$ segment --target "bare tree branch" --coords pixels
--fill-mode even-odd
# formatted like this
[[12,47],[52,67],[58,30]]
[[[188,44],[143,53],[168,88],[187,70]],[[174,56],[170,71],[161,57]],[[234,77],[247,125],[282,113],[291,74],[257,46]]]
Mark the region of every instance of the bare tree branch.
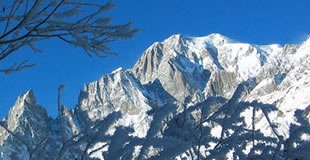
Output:
[[[33,47],[36,42],[53,38],[62,40],[64,42],[74,46],[82,48],[88,56],[94,55],[98,57],[104,58],[108,55],[118,55],[110,50],[109,44],[117,40],[132,38],[138,30],[134,29],[131,29],[131,23],[118,25],[111,24],[112,18],[103,16],[103,13],[110,10],[116,6],[113,3],[89,2],[85,0],[75,1],[68,1],[64,0],[54,1],[38,0],[34,1],[26,0],[14,0],[3,8],[10,11],[0,16],[0,23],[4,26],[0,40],[0,46],[1,50],[0,55],[0,62],[5,60],[7,57],[25,46],[30,46],[34,52],[41,51]],[[10,68],[0,70],[4,73],[10,73],[16,71],[20,71],[20,69],[14,69]],[[24,68],[30,68],[28,66]]]
[[6,69],[0,69],[0,72],[2,72],[6,74],[11,74],[9,73],[20,71],[26,68],[31,68],[37,65],[35,64],[26,64],[30,61],[26,60],[18,64],[16,63],[18,62],[15,63],[10,67]]

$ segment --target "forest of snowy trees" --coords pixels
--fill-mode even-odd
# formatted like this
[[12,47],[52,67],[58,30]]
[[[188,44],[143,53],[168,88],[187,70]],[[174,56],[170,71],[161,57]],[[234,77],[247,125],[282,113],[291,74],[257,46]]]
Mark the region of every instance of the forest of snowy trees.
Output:
[[[289,134],[287,139],[277,133],[277,126],[270,121],[268,114],[273,111],[277,110],[275,106],[268,104],[263,104],[256,101],[250,102],[241,101],[241,97],[247,91],[247,84],[239,84],[231,99],[227,99],[220,97],[210,97],[203,102],[195,105],[190,105],[166,104],[161,107],[154,106],[148,113],[153,119],[145,137],[139,137],[131,135],[134,131],[131,127],[119,126],[116,122],[122,116],[122,112],[114,112],[108,115],[105,119],[93,122],[89,120],[85,117],[81,119],[84,125],[82,131],[70,137],[65,132],[65,128],[61,129],[67,122],[59,116],[57,120],[59,123],[60,136],[56,137],[52,135],[48,135],[42,139],[37,144],[33,145],[33,140],[25,138],[19,133],[14,133],[7,129],[5,124],[0,124],[21,144],[27,147],[28,157],[24,159],[82,159],[86,160],[97,159],[99,154],[105,159],[196,159],[237,159],[271,159],[275,160],[296,159],[308,159],[308,153],[310,152],[309,141],[304,141],[303,136],[310,135],[310,127],[308,121],[304,118],[306,113],[298,109],[295,113],[298,124],[290,124]],[[263,117],[269,122],[269,127],[272,131],[272,136],[265,136],[260,130],[255,128],[257,114],[261,110]],[[240,114],[249,108],[252,112],[251,125],[247,126],[244,117]],[[11,159],[15,159],[18,153],[12,152]],[[218,132],[212,133],[215,128],[219,128]]]

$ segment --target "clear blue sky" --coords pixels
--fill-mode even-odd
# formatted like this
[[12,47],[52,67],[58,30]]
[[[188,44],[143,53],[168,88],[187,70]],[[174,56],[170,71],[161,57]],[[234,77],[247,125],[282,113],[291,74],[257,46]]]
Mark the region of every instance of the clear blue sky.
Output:
[[239,41],[257,44],[263,44],[278,43],[282,45],[288,43],[301,43],[310,32],[310,13],[309,8],[310,4],[310,0],[114,0],[113,2],[118,5],[113,11],[107,14],[114,18],[114,23],[126,23],[130,20],[134,23],[134,27],[141,29],[134,39],[117,42],[112,45],[114,51],[118,52],[120,56],[114,57],[109,57],[105,59],[95,58],[90,58],[84,53],[82,49],[72,47],[62,42],[54,40],[46,41],[39,43],[39,48],[45,50],[44,54],[33,53],[30,49],[24,48],[13,54],[6,62],[11,63],[17,60],[29,59],[33,62],[38,64],[37,67],[8,75],[0,74],[0,117],[7,115],[9,108],[13,106],[18,95],[32,88],[37,98],[37,102],[46,108],[50,116],[56,117],[57,113],[57,88],[59,84],[65,84],[65,88],[63,94],[63,104],[72,108],[77,104],[79,90],[83,88],[83,84],[97,80],[103,75],[109,73],[118,67],[131,68],[142,54],[145,49],[155,41],[161,41],[173,34],[179,33],[189,36],[203,36],[213,33],[219,33]]

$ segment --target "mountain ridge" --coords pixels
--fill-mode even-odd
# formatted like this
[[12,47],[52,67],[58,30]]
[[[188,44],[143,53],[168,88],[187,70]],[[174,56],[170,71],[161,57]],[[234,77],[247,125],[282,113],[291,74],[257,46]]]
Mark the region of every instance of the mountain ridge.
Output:
[[[218,34],[213,34],[203,37],[185,37],[180,34],[171,36],[162,42],[156,42],[147,49],[132,68],[125,70],[119,68],[109,74],[104,75],[98,80],[85,85],[80,94],[77,106],[71,110],[63,107],[61,111],[62,118],[66,120],[60,124],[58,118],[54,119],[48,118],[47,114],[41,106],[37,105],[33,92],[29,90],[26,94],[20,96],[13,108],[9,112],[9,116],[1,121],[9,130],[22,135],[27,135],[33,144],[18,146],[20,142],[10,135],[7,130],[0,128],[0,152],[5,154],[1,157],[9,159],[9,154],[13,152],[16,147],[23,155],[30,151],[32,146],[40,141],[44,135],[51,135],[57,138],[63,134],[67,137],[81,133],[88,123],[94,123],[105,118],[109,114],[115,111],[121,111],[124,115],[118,120],[117,125],[133,127],[134,131],[133,136],[144,137],[147,133],[153,118],[148,113],[156,108],[160,108],[169,102],[179,104],[178,110],[182,111],[182,106],[192,106],[205,101],[208,97],[219,96],[227,99],[231,99],[239,84],[245,82],[249,83],[249,89],[242,99],[250,102],[254,100],[275,105],[280,111],[271,113],[272,121],[278,124],[280,134],[286,138],[289,133],[289,125],[294,122],[294,110],[299,109],[306,110],[310,104],[310,78],[307,78],[310,58],[310,37],[300,45],[289,45],[281,46],[276,44],[268,45],[258,45],[243,43]],[[257,127],[262,129],[266,135],[273,136],[272,131],[267,126],[268,121],[260,119]],[[18,113],[22,110],[17,107],[26,109],[32,107],[32,112],[25,116],[20,117]],[[246,118],[250,114],[248,110],[244,112]],[[31,120],[29,124],[21,124],[18,122],[27,122]],[[38,136],[33,130],[39,131]],[[60,128],[64,125],[65,131]],[[264,113],[256,113],[260,116]],[[49,147],[56,145],[51,143]],[[286,115],[281,117],[280,113]]]

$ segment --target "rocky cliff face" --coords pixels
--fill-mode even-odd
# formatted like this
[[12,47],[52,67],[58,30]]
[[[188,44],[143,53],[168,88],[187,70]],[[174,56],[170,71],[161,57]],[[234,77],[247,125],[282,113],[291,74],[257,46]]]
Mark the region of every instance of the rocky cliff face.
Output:
[[[27,154],[29,148],[27,147],[38,143],[47,136],[48,132],[48,116],[46,110],[42,107],[37,104],[32,90],[30,90],[25,94],[19,96],[14,106],[9,110],[8,118],[3,120],[2,123],[8,130],[14,133],[14,136],[2,127],[0,130],[0,144],[1,146],[0,150],[4,159],[6,159],[6,153],[15,153],[16,157],[22,159],[23,155]],[[27,146],[23,144],[25,141],[25,139],[30,139],[27,143],[31,143]]]
[[[221,96],[229,100],[239,84],[246,81],[250,86],[246,94],[242,99],[250,102],[254,100],[268,104],[274,104],[280,111],[270,114],[271,121],[278,125],[279,134],[287,137],[289,124],[294,122],[294,110],[299,109],[305,110],[310,104],[310,80],[309,76],[310,48],[310,38],[300,45],[287,45],[283,47],[277,44],[267,45],[256,45],[239,42],[218,34],[213,34],[203,37],[184,37],[180,35],[174,35],[162,42],[157,42],[150,46],[132,68],[127,70],[120,68],[107,75],[105,75],[99,80],[86,85],[81,93],[76,108],[70,110],[64,107],[61,114],[64,121],[60,125],[58,119],[50,119],[45,110],[37,104],[31,90],[19,97],[13,107],[9,112],[9,116],[1,121],[0,134],[0,150],[2,158],[9,159],[13,152],[19,158],[35,151],[34,147],[47,137],[60,137],[62,127],[68,138],[81,133],[85,128],[86,123],[104,119],[109,113],[120,111],[124,114],[118,121],[117,125],[130,126],[134,128],[134,135],[141,137],[145,136],[153,117],[146,113],[155,108],[160,107],[169,102],[192,106],[205,100],[210,96]],[[268,135],[273,134],[266,126],[267,121],[263,119],[259,119],[256,124]],[[25,144],[17,137],[25,137],[30,139],[31,144]],[[57,141],[46,145],[52,148],[58,145]],[[251,113],[245,112],[245,118]]]

